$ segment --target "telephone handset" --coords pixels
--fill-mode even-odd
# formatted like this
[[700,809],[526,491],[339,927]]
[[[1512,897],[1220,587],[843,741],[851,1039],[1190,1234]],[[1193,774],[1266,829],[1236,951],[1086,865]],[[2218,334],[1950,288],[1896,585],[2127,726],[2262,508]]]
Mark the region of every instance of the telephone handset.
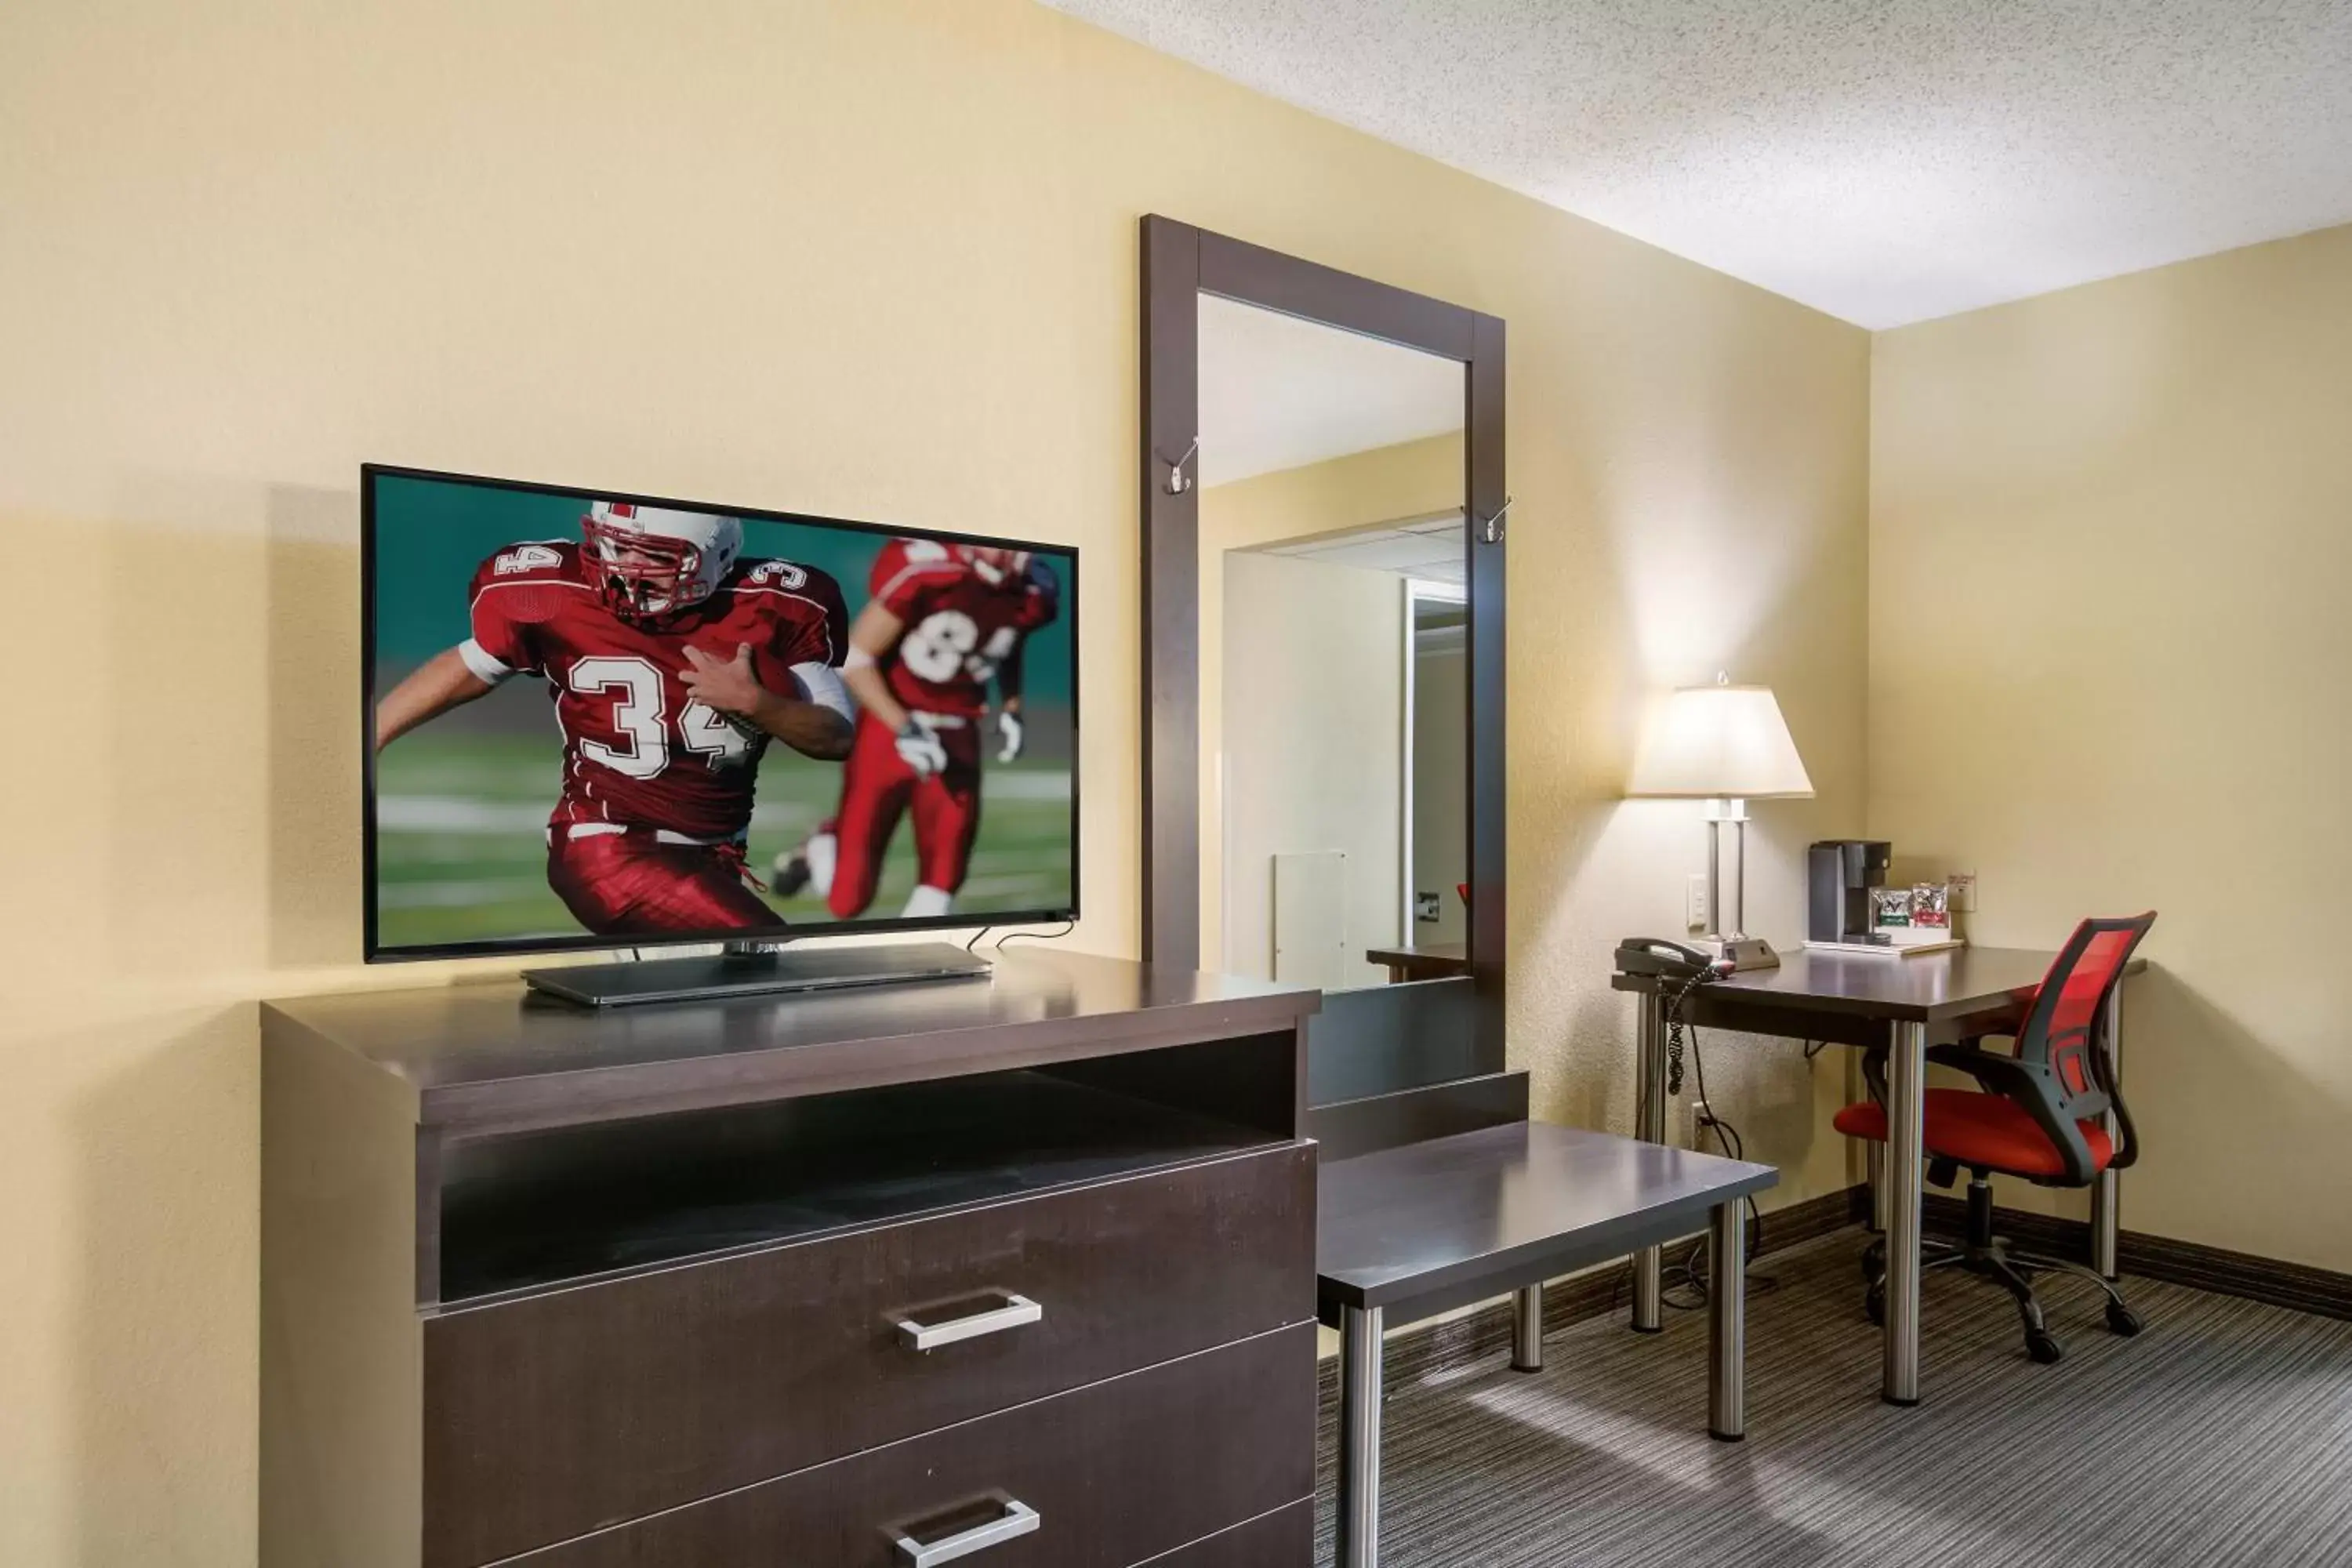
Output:
[[1675,979],[1717,978],[1734,973],[1731,962],[1674,940],[1639,936],[1622,939],[1615,951],[1615,963],[1620,973]]

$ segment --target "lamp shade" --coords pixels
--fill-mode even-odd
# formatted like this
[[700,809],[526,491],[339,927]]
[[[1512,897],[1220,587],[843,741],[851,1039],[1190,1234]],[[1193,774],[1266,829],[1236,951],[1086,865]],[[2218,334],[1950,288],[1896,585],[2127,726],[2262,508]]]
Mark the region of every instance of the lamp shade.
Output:
[[1627,787],[1628,795],[1650,797],[1810,797],[1815,793],[1770,688],[1718,683],[1674,690],[1654,714]]

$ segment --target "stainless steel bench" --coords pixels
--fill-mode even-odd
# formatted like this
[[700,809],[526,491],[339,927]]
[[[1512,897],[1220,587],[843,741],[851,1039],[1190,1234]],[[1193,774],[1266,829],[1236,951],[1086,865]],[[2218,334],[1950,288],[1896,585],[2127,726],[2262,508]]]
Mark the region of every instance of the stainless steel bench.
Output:
[[1339,1568],[1374,1568],[1378,1559],[1382,1331],[1507,1291],[1515,1293],[1514,1366],[1540,1370],[1543,1280],[1707,1228],[1710,1240],[1710,1435],[1728,1441],[1744,1436],[1744,1198],[1778,1182],[1776,1169],[1602,1133],[1533,1122],[1518,1121],[1325,1163],[1318,1173],[1318,1316],[1341,1332],[1339,1531]]

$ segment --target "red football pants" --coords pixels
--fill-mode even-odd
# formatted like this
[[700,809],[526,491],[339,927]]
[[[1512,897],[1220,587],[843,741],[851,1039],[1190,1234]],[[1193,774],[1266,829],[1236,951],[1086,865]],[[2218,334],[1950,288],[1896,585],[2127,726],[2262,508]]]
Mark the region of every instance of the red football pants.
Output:
[[980,736],[971,723],[939,733],[950,759],[944,773],[920,778],[898,752],[894,734],[868,714],[861,713],[855,743],[845,767],[843,795],[836,825],[837,859],[827,903],[837,919],[852,919],[864,912],[875,896],[884,854],[900,819],[911,807],[919,883],[952,893],[962,885],[981,817]]
[[570,838],[563,825],[555,826],[548,853],[548,883],[586,930],[597,935],[626,936],[783,927],[784,920],[743,882],[741,858],[720,847],[660,843],[648,828]]

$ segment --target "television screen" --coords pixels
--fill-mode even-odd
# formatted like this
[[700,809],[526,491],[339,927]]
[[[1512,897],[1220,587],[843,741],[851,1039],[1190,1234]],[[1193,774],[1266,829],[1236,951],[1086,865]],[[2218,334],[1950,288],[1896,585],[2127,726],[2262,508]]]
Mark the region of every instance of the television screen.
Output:
[[1061,920],[1076,916],[1076,552],[779,512],[370,466],[362,470],[365,621],[367,953],[370,960],[776,937],[785,933]]

